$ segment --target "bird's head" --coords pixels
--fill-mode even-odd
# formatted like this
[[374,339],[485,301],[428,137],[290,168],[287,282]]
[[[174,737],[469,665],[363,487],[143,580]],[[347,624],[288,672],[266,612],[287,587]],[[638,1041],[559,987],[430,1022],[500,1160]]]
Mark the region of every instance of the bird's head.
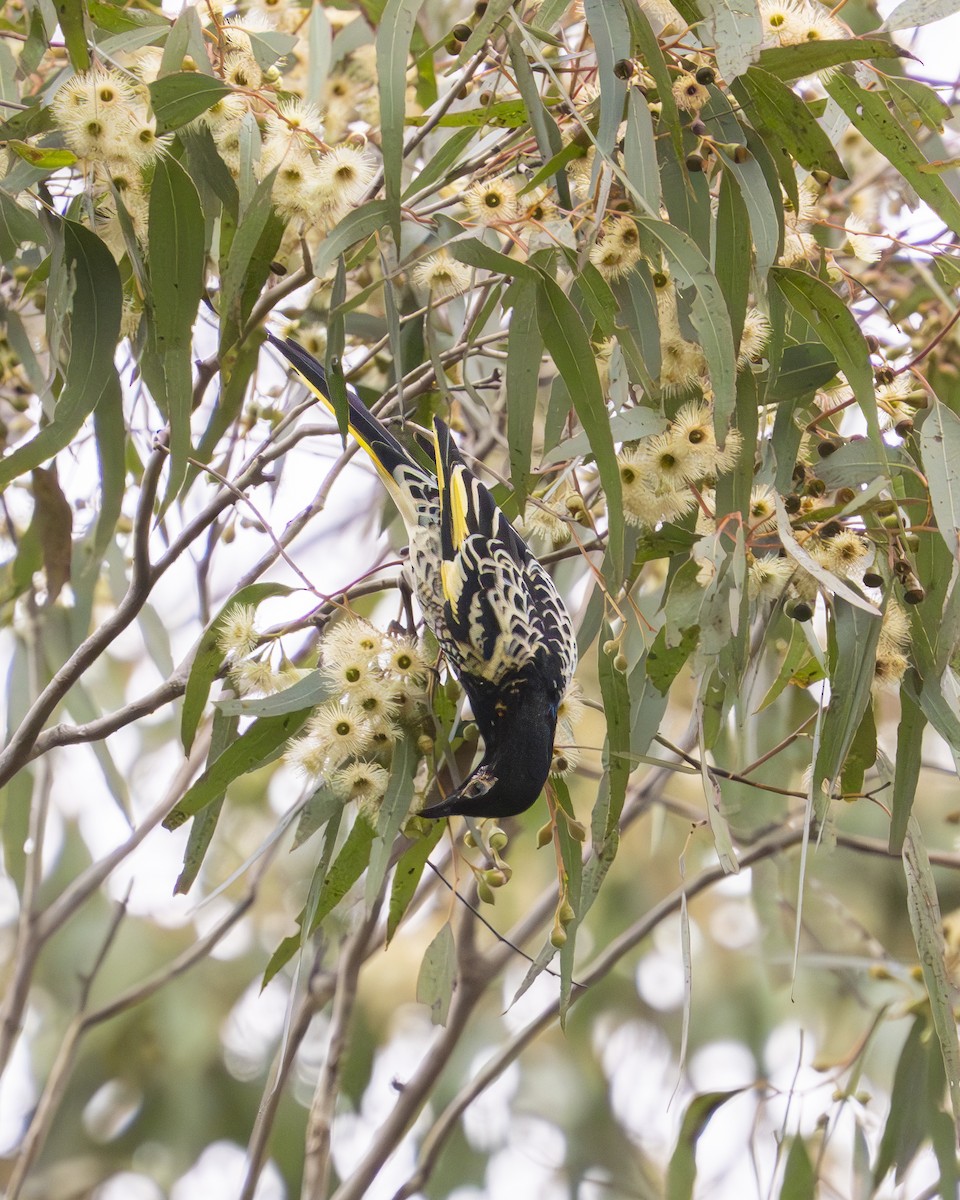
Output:
[[483,694],[471,696],[475,715],[485,742],[484,758],[463,784],[443,800],[423,810],[420,815],[431,818],[440,818],[456,815],[479,817],[504,817],[519,814],[533,805],[542,791],[550,770],[557,719],[557,705],[546,690],[533,685],[515,694],[503,692],[491,698]]

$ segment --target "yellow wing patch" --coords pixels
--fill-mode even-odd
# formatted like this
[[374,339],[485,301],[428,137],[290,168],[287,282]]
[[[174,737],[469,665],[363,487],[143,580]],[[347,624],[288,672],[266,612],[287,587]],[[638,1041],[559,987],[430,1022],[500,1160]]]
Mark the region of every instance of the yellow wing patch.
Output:
[[441,584],[444,596],[452,605],[456,605],[462,592],[463,582],[463,575],[458,562],[452,561],[441,562]]
[[454,470],[450,483],[450,501],[452,536],[454,547],[458,550],[469,535],[468,516],[468,507],[469,503],[466,485],[464,481],[464,469],[458,466]]

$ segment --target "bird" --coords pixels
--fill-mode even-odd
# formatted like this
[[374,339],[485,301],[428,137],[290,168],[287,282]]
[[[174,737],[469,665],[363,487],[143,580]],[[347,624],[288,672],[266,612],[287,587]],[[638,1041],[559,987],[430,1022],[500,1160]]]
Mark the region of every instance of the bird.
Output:
[[[420,463],[366,407],[356,391],[348,385],[349,430],[374,464],[402,517],[410,544],[405,573],[429,627],[466,694],[483,741],[482,759],[461,786],[417,815],[429,818],[514,816],[530,808],[541,795],[550,773],[559,706],[577,665],[577,644],[571,618],[554,582],[494,500],[491,492],[464,462],[447,424],[438,416],[433,420],[435,472]],[[317,360],[293,340],[266,333],[270,343],[283,355],[309,390],[332,412],[333,406],[324,369]]]

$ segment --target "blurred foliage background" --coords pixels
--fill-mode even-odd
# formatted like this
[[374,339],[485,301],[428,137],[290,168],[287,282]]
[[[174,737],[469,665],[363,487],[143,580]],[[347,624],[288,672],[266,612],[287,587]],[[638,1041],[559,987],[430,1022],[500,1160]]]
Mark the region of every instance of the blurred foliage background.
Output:
[[[567,0],[373,0],[329,6],[255,0],[236,8],[44,0],[8,4],[0,17],[0,307],[0,619],[6,674],[2,784],[0,1169],[8,1198],[305,1197],[927,1197],[956,1195],[960,1065],[955,1018],[960,944],[957,819],[960,474],[958,76],[934,51],[957,35],[952,0],[905,0],[882,17],[871,3]],[[347,380],[409,444],[436,412],[554,576],[579,629],[580,670],[562,711],[547,802],[504,823],[429,822],[416,813],[470,770],[478,734],[429,633],[402,623],[400,523],[363,456],[339,434]],[[264,343],[264,325],[301,343],[327,367],[336,414],[326,414]]]

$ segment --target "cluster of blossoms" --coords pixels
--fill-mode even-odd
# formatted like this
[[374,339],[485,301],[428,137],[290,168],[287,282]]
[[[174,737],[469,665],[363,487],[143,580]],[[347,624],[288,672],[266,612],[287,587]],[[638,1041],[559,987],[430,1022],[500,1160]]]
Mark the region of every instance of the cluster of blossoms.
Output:
[[[928,404],[927,396],[909,373],[897,374],[886,368],[881,368],[876,374],[874,390],[881,428],[903,438],[912,431],[916,412]],[[854,392],[842,372],[830,384],[815,393],[814,402],[825,415],[842,414],[854,399]]]
[[803,0],[760,0],[760,13],[764,37],[763,47],[794,45],[811,41],[843,39],[850,36],[848,28],[821,5]]
[[[844,582],[852,583],[880,603],[885,582],[878,568],[876,544],[866,534],[856,518],[819,520],[817,514],[841,507],[853,497],[848,488],[830,494],[813,487],[813,492],[793,493],[783,498],[797,542],[817,565]],[[822,581],[783,552],[776,530],[776,493],[769,485],[758,485],[752,490],[747,521],[748,565],[747,583],[750,600],[759,603],[783,602],[788,615],[801,622],[812,618],[818,597],[825,589]],[[906,670],[911,625],[904,609],[896,599],[888,597],[876,655],[874,691],[896,687]],[[697,533],[705,537],[716,533],[715,495],[705,490],[696,524]],[[923,593],[901,559],[905,568],[895,572],[904,585],[904,598],[915,604]],[[703,563],[697,580],[705,587],[713,577],[713,565],[710,561]],[[809,479],[810,471],[799,464],[795,477],[800,481]]]
[[[303,734],[289,744],[285,758],[315,781],[322,781],[344,801],[355,800],[365,816],[373,821],[387,787],[389,759],[404,725],[416,725],[423,715],[429,667],[420,645],[412,638],[385,634],[363,620],[348,618],[333,626],[323,639],[320,671],[332,695],[314,711]],[[271,643],[262,646],[252,606],[235,605],[221,617],[217,644],[229,662],[230,680],[240,695],[277,693],[307,674],[284,659],[278,666],[271,663]]]
[[347,619],[334,626],[323,639],[321,670],[334,695],[317,709],[308,721],[305,732],[290,743],[285,758],[315,780],[321,780],[344,801],[355,800],[365,818],[374,820],[390,779],[386,767],[393,749],[401,734],[401,724],[416,724],[422,716],[426,695],[425,686],[429,667],[421,647],[413,638],[387,635],[362,620]]
[[136,236],[142,239],[146,234],[148,214],[147,172],[169,139],[157,136],[155,119],[150,109],[148,91],[142,84],[117,69],[101,67],[72,77],[57,90],[51,106],[53,116],[67,146],[89,169],[99,225],[117,256],[123,253],[123,240],[117,218],[115,194],[119,196]]
[[604,278],[612,282],[624,276],[636,267],[642,257],[638,230],[635,222],[627,216],[616,215],[607,218],[602,228],[602,236],[590,250],[590,260]]
[[630,523],[650,530],[662,521],[675,521],[695,508],[697,503],[695,486],[731,469],[739,455],[742,439],[737,430],[728,431],[724,446],[718,445],[715,434],[712,408],[706,403],[690,402],[682,407],[664,433],[641,439],[625,447],[618,456],[625,519]]
[[[276,210],[292,222],[277,257],[282,260],[303,235],[315,242],[360,201],[377,168],[362,134],[350,135],[348,128],[366,102],[367,116],[376,119],[375,47],[359,47],[327,81],[323,110],[301,98],[307,87],[307,56],[301,36],[291,55],[292,67],[283,76],[276,67],[264,69],[255,55],[252,36],[275,30],[303,33],[304,9],[279,2],[223,22],[220,12],[211,12],[211,65],[234,90],[222,97],[193,123],[194,128],[207,128],[227,169],[239,179],[244,155],[252,145],[251,165],[260,179],[276,171],[273,193]],[[114,197],[119,195],[136,237],[145,240],[148,214],[149,167],[170,137],[158,137],[145,83],[155,78],[160,66],[160,52],[149,49],[136,52],[129,72],[103,67],[69,79],[52,97],[52,113],[66,144],[87,167],[96,209],[98,231],[119,260],[126,249]],[[270,99],[281,85],[284,98]]]
[[235,604],[222,615],[219,622],[217,645],[229,664],[231,683],[240,696],[269,695],[282,691],[300,679],[305,674],[282,655],[279,662],[274,662],[274,652],[279,644],[263,638],[256,624],[256,608],[251,605]]

